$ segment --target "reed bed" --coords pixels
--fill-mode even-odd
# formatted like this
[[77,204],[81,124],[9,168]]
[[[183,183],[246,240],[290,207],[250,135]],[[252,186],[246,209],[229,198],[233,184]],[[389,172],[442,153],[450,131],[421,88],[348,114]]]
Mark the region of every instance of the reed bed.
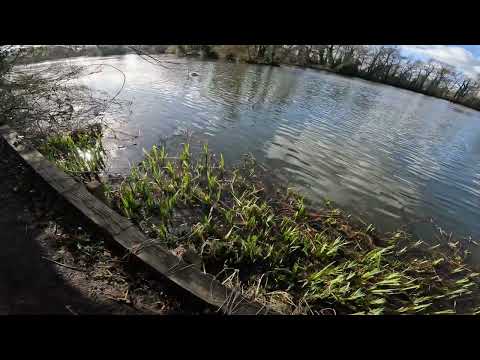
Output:
[[413,239],[404,231],[379,235],[372,224],[367,226],[358,223],[328,202],[320,209],[311,209],[301,196],[290,189],[271,190],[261,181],[264,175],[252,157],[245,157],[239,165],[227,170],[223,156],[213,155],[205,144],[200,154],[192,155],[188,143],[174,156],[170,156],[164,147],[154,147],[145,153],[145,160],[134,167],[124,181],[107,194],[113,207],[129,218],[154,240],[178,254],[194,254],[199,257],[198,266],[206,272],[213,274],[224,284],[241,291],[244,295],[286,314],[480,314],[479,275],[467,261],[468,252],[462,243],[450,241],[430,243]]

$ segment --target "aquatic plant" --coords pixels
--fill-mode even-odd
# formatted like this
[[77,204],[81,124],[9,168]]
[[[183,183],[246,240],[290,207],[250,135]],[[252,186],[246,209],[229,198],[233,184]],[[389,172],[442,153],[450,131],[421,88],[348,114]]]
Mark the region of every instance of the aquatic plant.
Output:
[[103,147],[101,128],[98,126],[93,126],[68,134],[59,134],[51,136],[42,144],[39,147],[39,151],[60,168],[67,173],[83,180],[90,180],[96,177],[105,167],[105,159],[106,153]]
[[115,206],[150,236],[172,250],[180,246],[193,249],[202,257],[202,266],[225,284],[242,290],[245,295],[262,302],[284,313],[323,314],[327,312],[351,314],[427,314],[480,313],[479,275],[466,261],[467,254],[459,243],[428,243],[424,241],[416,241],[403,231],[382,235],[378,234],[374,226],[356,223],[328,201],[324,208],[312,210],[300,195],[291,190],[269,192],[261,181],[262,175],[252,157],[246,157],[239,166],[226,171],[223,156],[217,161],[205,145],[196,158],[191,154],[189,145],[185,144],[177,157],[169,157],[164,148],[153,147],[139,165],[132,168],[131,172],[113,193]]

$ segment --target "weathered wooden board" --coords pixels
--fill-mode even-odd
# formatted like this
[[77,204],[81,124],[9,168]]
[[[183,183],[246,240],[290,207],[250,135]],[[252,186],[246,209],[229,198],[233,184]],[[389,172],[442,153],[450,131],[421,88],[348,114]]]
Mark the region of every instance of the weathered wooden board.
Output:
[[225,313],[232,314],[266,314],[273,312],[260,304],[248,301],[237,293],[225,287],[211,275],[204,273],[192,265],[180,259],[164,248],[153,242],[135,228],[133,227],[115,236],[115,240],[126,248],[131,250],[137,257],[180,286],[210,304],[222,309]]
[[249,301],[235,291],[227,288],[217,281],[212,275],[204,273],[192,265],[180,259],[166,249],[156,244],[142,233],[127,219],[120,215],[89,193],[83,184],[78,183],[43,157],[37,150],[29,148],[18,142],[18,135],[6,125],[0,127],[0,133],[13,151],[16,151],[25,162],[64,199],[79,211],[89,223],[93,224],[103,233],[154,269],[175,283],[206,302],[217,307],[227,314],[277,314],[259,303]]
[[51,186],[60,193],[63,193],[79,185],[75,180],[60,170],[47,160],[36,150],[28,147],[20,143],[15,133],[7,130],[5,125],[0,128],[0,133],[4,138],[9,146],[18,153],[31,168],[37,173]]
[[63,193],[63,195],[66,199],[92,222],[104,231],[112,235],[118,234],[134,225],[127,219],[120,215],[95,197],[87,190],[83,184],[79,184],[68,192]]

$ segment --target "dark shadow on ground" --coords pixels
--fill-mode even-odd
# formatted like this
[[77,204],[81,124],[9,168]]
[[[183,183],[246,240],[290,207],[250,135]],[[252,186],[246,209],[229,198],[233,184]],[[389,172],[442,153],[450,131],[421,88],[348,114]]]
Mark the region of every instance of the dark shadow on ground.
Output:
[[[106,263],[98,263],[89,269],[83,268],[85,272],[74,270],[51,262],[59,250],[54,236],[44,230],[52,223],[66,231],[68,242],[75,233],[88,231],[89,237],[102,241],[102,236],[88,230],[88,224],[79,223],[80,216],[27,167],[23,163],[18,155],[9,148],[0,137],[0,314],[183,314],[193,314],[212,313],[216,311],[194,296],[174,284],[139,261],[131,257],[123,264],[110,269],[116,272],[116,278],[127,284],[128,289],[135,293],[131,301],[118,301],[118,293],[114,296],[108,292],[119,290],[108,280],[97,280],[93,273]],[[124,250],[105,244],[105,251],[120,257],[125,255]]]
[[42,244],[39,228],[30,210],[29,203],[31,194],[25,193],[18,179],[27,171],[10,152],[3,143],[0,143],[0,206],[1,210],[0,223],[0,314],[94,314],[133,313],[115,303],[108,304],[88,298],[68,282],[68,276],[73,274],[74,270],[60,271],[59,266],[45,259],[49,257],[46,248]]

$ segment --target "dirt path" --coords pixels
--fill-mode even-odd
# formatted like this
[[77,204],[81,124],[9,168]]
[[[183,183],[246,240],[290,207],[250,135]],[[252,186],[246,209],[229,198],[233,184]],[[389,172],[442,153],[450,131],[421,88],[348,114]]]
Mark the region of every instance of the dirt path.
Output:
[[72,220],[65,221],[65,208],[50,208],[41,187],[36,184],[29,170],[22,165],[15,155],[7,151],[0,138],[0,314],[170,314],[183,313],[192,314],[209,312],[201,302],[152,272],[126,259],[124,254],[114,249],[109,249],[103,241],[85,231],[80,224],[72,224]]

